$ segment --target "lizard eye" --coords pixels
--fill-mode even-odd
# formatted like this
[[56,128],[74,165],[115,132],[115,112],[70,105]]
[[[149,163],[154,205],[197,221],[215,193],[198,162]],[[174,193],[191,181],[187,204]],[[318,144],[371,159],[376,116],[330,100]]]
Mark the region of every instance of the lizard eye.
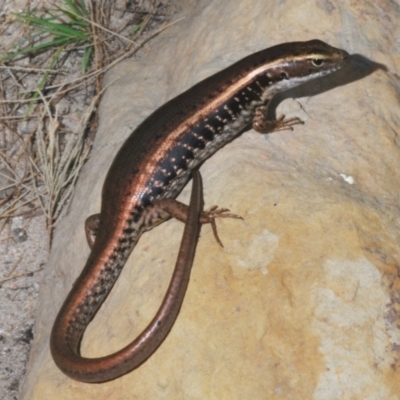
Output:
[[312,59],[311,62],[314,66],[319,67],[323,65],[324,64],[324,60],[323,59],[319,59],[315,58],[316,59]]

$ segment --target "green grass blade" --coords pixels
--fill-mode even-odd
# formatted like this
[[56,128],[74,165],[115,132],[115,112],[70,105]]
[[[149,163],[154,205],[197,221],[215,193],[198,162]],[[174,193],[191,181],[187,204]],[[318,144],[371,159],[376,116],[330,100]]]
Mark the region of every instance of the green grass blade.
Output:
[[93,48],[94,47],[90,46],[85,49],[82,61],[82,71],[85,72],[86,72],[87,69],[90,62],[91,57]]
[[61,45],[65,45],[74,42],[69,38],[57,38],[49,42],[43,43],[41,44],[17,51],[6,56],[1,60],[3,61],[7,61],[17,57],[21,55],[38,52],[46,50],[52,47],[58,46]]
[[88,16],[87,11],[85,6],[82,10],[82,4],[80,4],[80,6],[75,5],[73,1],[69,0],[64,0],[65,3],[76,16],[83,16],[87,17]]
[[141,27],[142,23],[137,24],[133,25],[132,29],[131,27],[131,32],[133,35],[137,33]]
[[[4,56],[0,55],[0,61],[7,61],[29,54],[37,55],[36,54],[62,45],[61,49],[56,50],[57,60],[60,52],[67,46],[73,44],[77,45],[88,44],[85,48],[82,60],[82,67],[83,71],[87,70],[91,60],[93,48],[93,41],[90,23],[87,20],[90,16],[84,0],[63,0],[63,7],[56,5],[50,10],[42,10],[39,17],[38,14],[27,13],[13,14],[25,23],[32,25],[34,30],[32,35],[24,40],[31,42],[38,38],[41,43],[31,46],[27,45],[24,49],[21,44],[16,47],[17,51],[8,54]],[[41,81],[37,89],[42,90]],[[46,82],[47,78],[45,76],[43,82]]]
[[80,30],[75,29],[67,25],[51,22],[46,19],[28,15],[20,15],[19,17],[25,21],[33,22],[38,27],[44,32],[50,33],[54,35],[73,37],[79,40],[89,40],[89,36]]
[[[80,27],[88,28],[88,23],[84,20],[83,20],[81,16],[77,16],[71,12],[59,6],[56,6],[56,10],[63,14],[66,18],[70,20],[69,25],[74,26],[78,25]],[[54,20],[62,21],[60,17],[56,15],[52,14],[52,12],[48,11],[47,13],[51,16],[52,16]]]
[[80,5],[80,9],[82,10],[82,14],[86,16],[87,19],[91,19],[90,18],[89,12],[87,8],[84,0],[81,0],[79,1]]

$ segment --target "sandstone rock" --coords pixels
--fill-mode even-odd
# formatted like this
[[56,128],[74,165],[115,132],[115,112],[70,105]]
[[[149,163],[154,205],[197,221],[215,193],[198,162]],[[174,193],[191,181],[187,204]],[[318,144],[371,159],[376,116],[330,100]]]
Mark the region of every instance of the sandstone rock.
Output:
[[[78,185],[72,208],[56,233],[47,279],[42,290],[36,337],[22,399],[307,399],[322,400],[345,399],[391,400],[400,399],[400,344],[399,311],[400,293],[399,210],[400,186],[398,45],[392,39],[399,36],[399,10],[392,6],[378,8],[374,2],[338,3],[327,1],[294,1],[290,2],[181,0],[177,18],[186,17],[145,46],[139,55],[121,64],[106,76],[106,84],[113,82],[107,90],[100,108],[100,126],[92,154]],[[316,38],[387,65],[388,71],[371,68],[357,56],[344,74],[296,92],[279,104],[276,113],[299,117],[306,122],[291,132],[274,133],[264,137],[250,130],[211,157],[202,167],[206,206],[217,204],[243,216],[244,220],[218,220],[219,232],[225,247],[221,248],[215,243],[210,227],[203,226],[188,291],[180,314],[169,336],[152,357],[135,371],[111,382],[97,385],[76,382],[61,374],[51,359],[48,342],[53,319],[89,255],[82,228],[85,217],[100,210],[100,191],[108,167],[130,130],[160,105],[202,79],[253,52],[281,42]],[[110,295],[83,336],[82,353],[90,357],[112,353],[131,341],[154,315],[169,282],[183,228],[178,221],[169,221],[143,236]],[[187,201],[190,187],[185,189],[180,199]]]

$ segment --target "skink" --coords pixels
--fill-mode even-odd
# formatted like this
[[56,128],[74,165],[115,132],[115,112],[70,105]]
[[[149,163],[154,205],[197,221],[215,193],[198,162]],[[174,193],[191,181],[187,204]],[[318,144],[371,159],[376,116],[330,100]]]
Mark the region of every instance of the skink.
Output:
[[[113,379],[130,371],[138,366],[152,354],[168,333],[179,311],[187,285],[193,258],[199,223],[212,222],[216,215],[206,213],[200,214],[200,186],[198,173],[194,171],[199,164],[231,140],[251,124],[255,130],[263,133],[287,128],[300,121],[296,119],[270,121],[266,119],[267,107],[274,95],[333,72],[343,67],[349,58],[348,53],[318,40],[305,42],[285,43],[260,51],[241,60],[220,72],[204,80],[162,106],[141,123],[123,145],[113,162],[106,177],[102,193],[102,203],[97,232],[90,255],[84,268],[64,303],[55,321],[51,335],[51,353],[56,364],[65,374],[74,379],[86,382],[100,382]],[[80,355],[80,342],[85,329],[108,294],[119,275],[129,255],[142,233],[172,216],[187,222],[174,275],[159,311],[147,328],[130,344],[116,353],[101,358],[85,358]],[[189,210],[174,200],[193,172],[194,180]]]

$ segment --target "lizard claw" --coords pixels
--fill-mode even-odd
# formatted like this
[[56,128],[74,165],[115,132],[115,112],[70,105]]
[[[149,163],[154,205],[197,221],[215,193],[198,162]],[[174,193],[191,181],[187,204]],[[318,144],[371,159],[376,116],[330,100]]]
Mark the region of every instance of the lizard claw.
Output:
[[210,223],[213,231],[214,236],[218,244],[222,247],[224,247],[223,244],[218,235],[215,220],[217,218],[228,218],[239,219],[243,220],[243,218],[237,214],[227,213],[231,210],[223,208],[218,208],[218,206],[212,206],[211,208],[203,212],[201,216],[201,222]]

